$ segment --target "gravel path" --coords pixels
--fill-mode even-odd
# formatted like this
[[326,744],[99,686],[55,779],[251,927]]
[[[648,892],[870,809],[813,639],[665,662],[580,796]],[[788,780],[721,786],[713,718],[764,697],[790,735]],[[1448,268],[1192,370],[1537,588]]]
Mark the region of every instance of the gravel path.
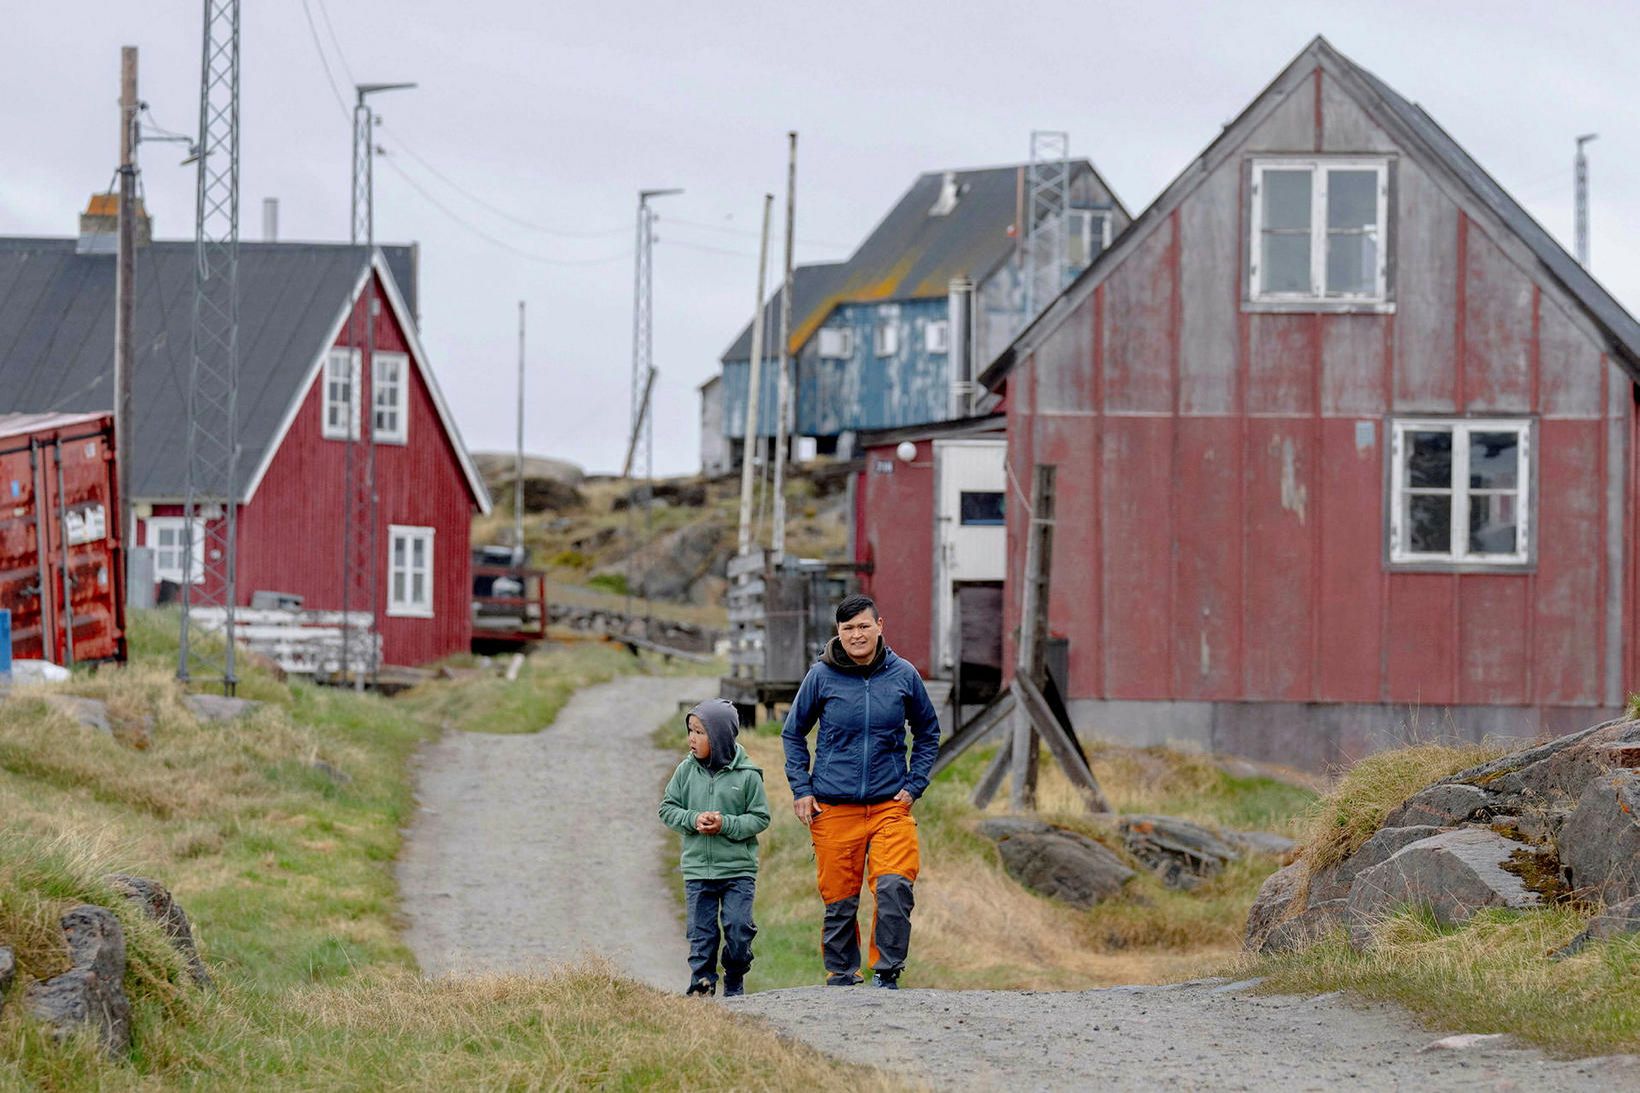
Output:
[[1497,1036],[1465,1047],[1431,1048],[1442,1036],[1419,1029],[1404,1013],[1389,1007],[1358,1008],[1332,996],[1305,998],[1252,995],[1245,984],[1219,980],[1164,987],[1128,987],[1085,992],[944,991],[814,987],[763,992],[723,1003],[736,1012],[761,1015],[783,1032],[846,1061],[874,1064],[939,1089],[1264,1090],[1607,1090],[1640,1088],[1640,1056],[1556,1061]]
[[674,989],[687,977],[686,946],[656,810],[663,783],[683,753],[681,730],[676,754],[655,749],[649,740],[656,726],[678,713],[679,704],[711,693],[715,682],[702,678],[632,676],[577,692],[548,729],[532,735],[449,733],[418,756],[418,809],[397,868],[409,944],[424,972],[528,971],[598,953],[640,980]]

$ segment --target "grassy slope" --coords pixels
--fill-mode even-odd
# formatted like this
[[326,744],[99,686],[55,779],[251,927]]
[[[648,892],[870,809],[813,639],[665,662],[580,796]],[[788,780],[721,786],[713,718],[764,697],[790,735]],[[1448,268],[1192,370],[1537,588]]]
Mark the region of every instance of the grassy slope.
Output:
[[[1439,1028],[1468,1032],[1508,1032],[1553,1050],[1579,1054],[1640,1051],[1640,1006],[1633,989],[1640,976],[1640,935],[1593,943],[1575,957],[1555,962],[1548,956],[1581,931],[1592,907],[1564,904],[1526,912],[1486,911],[1460,927],[1444,927],[1415,907],[1394,915],[1377,928],[1375,946],[1357,953],[1339,931],[1305,950],[1267,958],[1245,958],[1237,970],[1268,976],[1264,989],[1287,992],[1348,991],[1359,997],[1398,1003]],[[1358,764],[1311,813],[1304,855],[1321,866],[1345,856],[1378,826],[1387,810],[1430,782],[1499,753],[1503,746],[1446,747],[1427,745],[1374,755]]]
[[[202,726],[187,713],[170,678],[169,619],[160,615],[137,620],[137,664],[75,679],[71,689],[107,699],[119,736],[134,742],[143,717],[155,718],[151,744],[142,750],[80,728],[36,701],[7,704],[0,720],[0,940],[16,949],[22,977],[52,976],[67,964],[56,918],[67,906],[87,900],[114,908],[129,930],[136,1041],[130,1062],[108,1062],[87,1043],[52,1044],[9,1003],[0,1014],[0,1088],[164,1087],[417,1088],[486,1085],[527,1088],[603,1085],[628,1088],[844,1086],[812,1055],[719,1011],[623,982],[598,966],[573,969],[550,979],[422,980],[397,935],[393,861],[412,803],[405,769],[412,750],[437,727],[409,706],[347,692],[288,686],[253,671],[241,690],[269,704],[238,724]],[[219,988],[206,994],[184,985],[178,961],[151,925],[135,917],[98,879],[113,870],[151,875],[169,885],[190,913]],[[340,784],[314,764],[318,759],[346,773]]]
[[[1268,857],[1247,858],[1192,893],[1173,892],[1142,871],[1120,897],[1087,912],[1032,894],[1005,875],[992,843],[972,831],[978,816],[967,799],[991,755],[981,749],[963,757],[937,779],[916,809],[923,854],[908,985],[955,988],[1073,988],[1185,978],[1221,965],[1235,952],[1245,914],[1258,887],[1277,863]],[[765,726],[741,739],[764,770],[774,821],[763,839],[757,910],[757,961],[748,981],[751,990],[814,983],[821,977],[818,952],[821,905],[815,890],[813,852],[805,829],[792,817],[776,726]],[[1119,811],[1164,812],[1231,827],[1288,830],[1313,795],[1267,778],[1232,778],[1204,758],[1158,749],[1103,748],[1092,754],[1095,770]],[[1108,839],[1079,815],[1074,792],[1052,764],[1044,763],[1040,797],[1045,818]],[[674,726],[656,735],[665,747],[682,747]]]

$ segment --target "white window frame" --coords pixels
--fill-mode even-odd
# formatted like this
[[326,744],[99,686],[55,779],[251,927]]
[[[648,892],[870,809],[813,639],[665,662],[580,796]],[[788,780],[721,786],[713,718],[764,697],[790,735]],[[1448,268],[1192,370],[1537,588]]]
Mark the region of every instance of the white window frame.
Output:
[[[1111,243],[1111,213],[1104,209],[1072,209],[1067,212],[1070,230],[1066,232],[1067,264],[1074,268],[1084,268],[1092,263]],[[1081,245],[1081,256],[1075,253],[1076,243]],[[1097,234],[1093,228],[1098,225]]]
[[[410,375],[410,359],[407,353],[378,351],[372,357],[372,439],[379,443],[406,444],[408,436],[408,415]],[[384,392],[380,381],[384,364],[395,366],[396,378],[389,392],[393,400],[391,404],[384,406],[381,399]],[[391,412],[395,425],[391,429],[383,425],[384,411]]]
[[[321,434],[324,439],[343,440],[354,440],[358,438],[361,419],[357,402],[361,376],[361,353],[357,349],[330,349],[321,372]],[[348,396],[345,404],[332,397],[332,382],[343,368],[347,368]],[[337,419],[345,417],[345,425]]]
[[[1482,567],[1521,566],[1531,563],[1533,532],[1533,431],[1531,419],[1409,418],[1393,420],[1389,495],[1390,513],[1390,562],[1395,565],[1476,566]],[[1469,435],[1479,432],[1512,432],[1518,435],[1516,488],[1506,492],[1518,493],[1515,551],[1507,554],[1470,552],[1468,548],[1470,497],[1475,491],[1469,488]],[[1412,552],[1406,546],[1408,530],[1405,526],[1407,432],[1443,431],[1452,433],[1451,513],[1448,553]]]
[[[1249,300],[1258,303],[1388,307],[1388,269],[1391,241],[1388,223],[1389,158],[1385,157],[1320,157],[1265,158],[1253,159],[1250,192],[1249,273]],[[1327,224],[1327,172],[1333,170],[1370,170],[1377,173],[1377,212],[1378,248],[1375,289],[1369,294],[1328,294],[1326,290]],[[1263,228],[1263,176],[1268,170],[1291,171],[1307,169],[1311,172],[1310,235],[1310,291],[1301,293],[1264,291],[1262,286]]]
[[889,306],[879,309],[873,325],[873,355],[878,358],[894,357],[900,350],[900,319],[899,307]]
[[[422,526],[390,525],[387,546],[388,603],[386,615],[394,617],[433,618],[434,614],[433,596],[434,588],[435,528]],[[425,558],[423,590],[425,595],[418,601],[409,595],[411,580],[416,570],[411,561],[413,549],[411,544],[418,541],[425,544]],[[405,543],[405,564],[401,567],[395,563],[395,546],[401,541]],[[396,579],[401,573],[404,577],[406,595],[398,596],[395,590]]]
[[[182,568],[185,563],[186,544],[180,533],[191,522],[180,516],[150,517],[144,522],[144,545],[154,551],[154,576],[156,581],[167,580],[180,584],[198,583],[203,579],[205,538],[203,521],[191,521],[193,536],[193,552],[191,576],[185,581]],[[176,551],[175,565],[162,566],[160,562],[161,551]],[[171,532],[173,536],[172,546],[160,544],[161,531]]]
[[924,327],[924,349],[927,354],[947,354],[949,350],[949,320],[943,319],[929,320]]
[[[821,359],[838,360],[848,360],[854,356],[854,331],[848,327],[831,326],[821,328],[818,334],[817,346],[818,354]],[[828,339],[834,343],[828,346]]]

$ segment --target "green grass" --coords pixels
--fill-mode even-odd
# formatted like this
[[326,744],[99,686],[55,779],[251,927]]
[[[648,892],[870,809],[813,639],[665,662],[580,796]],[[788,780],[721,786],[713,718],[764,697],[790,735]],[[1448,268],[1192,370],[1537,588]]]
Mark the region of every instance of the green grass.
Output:
[[[421,979],[399,936],[394,860],[413,805],[406,767],[416,746],[439,732],[439,723],[412,703],[286,683],[252,667],[240,689],[268,704],[235,723],[201,725],[186,709],[174,680],[173,617],[162,612],[133,619],[134,663],[77,674],[68,689],[105,699],[118,725],[151,724],[146,735],[91,734],[29,694],[0,708],[0,942],[16,949],[20,977],[12,992],[65,969],[67,956],[56,918],[76,902],[110,906],[128,927],[135,1042],[129,1060],[110,1061],[83,1040],[56,1045],[13,1004],[0,1008],[0,1089],[133,1088],[560,1088],[572,1086],[789,1088],[799,1083],[844,1088],[818,1057],[726,1015],[619,980],[601,967],[583,967],[545,978]],[[185,983],[177,958],[152,925],[134,916],[100,879],[112,871],[145,874],[167,884],[189,913],[218,988],[205,993]]]
[[[968,800],[995,749],[977,747],[942,772],[915,808],[922,850],[912,956],[905,981],[910,986],[952,988],[1077,988],[1187,978],[1221,965],[1236,952],[1247,910],[1262,880],[1279,864],[1271,857],[1249,856],[1189,893],[1168,889],[1142,868],[1121,896],[1085,911],[1030,893],[1003,873],[994,844],[973,830],[980,817]],[[756,958],[747,986],[753,991],[820,982],[819,927],[822,908],[815,886],[814,856],[808,833],[792,814],[778,737],[779,725],[771,722],[742,735],[741,741],[763,769],[774,821],[761,839]],[[1291,831],[1314,794],[1267,778],[1238,778],[1224,773],[1208,759],[1162,749],[1094,748],[1091,758],[1106,790],[1121,811],[1175,814],[1216,826]],[[1063,776],[1045,759],[1040,789],[1043,818],[1119,846],[1109,829],[1090,822]],[[670,724],[657,731],[656,743],[682,756],[682,731]],[[862,925],[869,930],[870,896],[863,900]]]
[[576,690],[648,667],[648,660],[634,657],[623,648],[603,642],[548,646],[527,657],[516,681],[508,682],[497,672],[486,672],[449,681],[436,681],[414,687],[396,700],[396,705],[429,723],[466,731],[497,733],[534,733],[549,725]]
[[1524,912],[1489,910],[1458,927],[1443,927],[1426,914],[1409,910],[1390,918],[1377,929],[1377,943],[1367,951],[1353,951],[1341,931],[1306,949],[1251,963],[1246,968],[1268,977],[1261,989],[1276,992],[1317,993],[1345,990],[1362,999],[1398,1003],[1435,1027],[1456,1032],[1509,1033],[1557,1053],[1582,1054],[1640,1051],[1640,1004],[1635,1001],[1634,984],[1640,981],[1640,935],[1589,944],[1583,952],[1559,962],[1548,956],[1577,934],[1585,920],[1574,908],[1559,906]]
[[1627,715],[1632,719],[1640,719],[1640,693],[1630,695],[1627,706]]

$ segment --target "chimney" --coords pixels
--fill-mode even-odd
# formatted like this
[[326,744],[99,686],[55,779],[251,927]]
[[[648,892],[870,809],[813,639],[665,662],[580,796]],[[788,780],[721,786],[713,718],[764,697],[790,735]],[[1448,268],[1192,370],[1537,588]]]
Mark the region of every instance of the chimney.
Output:
[[278,230],[279,200],[275,197],[268,197],[263,199],[262,213],[263,235],[263,242],[274,243],[278,241]]
[[[79,230],[76,248],[77,254],[117,254],[118,244],[119,195],[115,193],[97,193],[90,197],[86,210],[79,216]],[[139,197],[135,202],[136,219],[135,240],[138,247],[151,243],[152,224],[142,201]]]
[[929,211],[929,216],[943,216],[949,214],[955,207],[964,188],[958,185],[955,171],[946,171],[943,176],[940,191],[936,201]]

